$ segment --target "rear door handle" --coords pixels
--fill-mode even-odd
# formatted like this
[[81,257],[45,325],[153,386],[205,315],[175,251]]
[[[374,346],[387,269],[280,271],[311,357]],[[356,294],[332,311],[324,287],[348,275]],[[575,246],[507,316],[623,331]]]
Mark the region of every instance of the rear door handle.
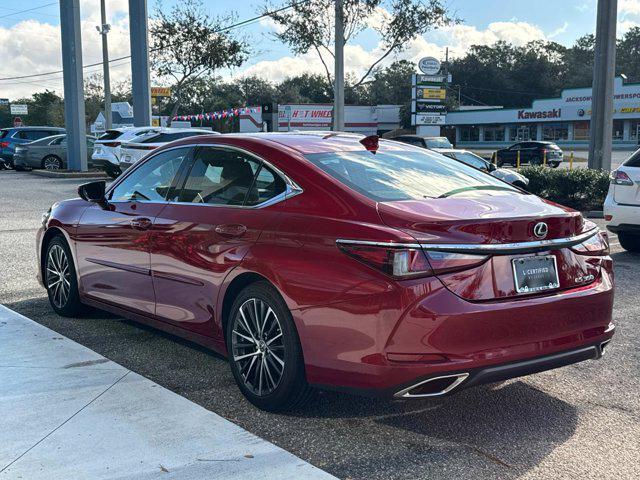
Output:
[[240,237],[246,232],[247,228],[246,226],[239,224],[222,224],[224,225],[219,225],[215,227],[215,232],[223,236],[228,237]]
[[146,230],[151,227],[152,221],[148,218],[144,217],[140,217],[138,218],[132,219],[130,223],[132,227],[133,228],[139,230]]

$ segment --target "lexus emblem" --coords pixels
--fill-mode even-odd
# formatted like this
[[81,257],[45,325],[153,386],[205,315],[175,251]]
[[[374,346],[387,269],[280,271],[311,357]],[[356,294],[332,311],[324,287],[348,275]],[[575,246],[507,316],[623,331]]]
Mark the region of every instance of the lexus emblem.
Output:
[[535,236],[540,239],[545,238],[548,232],[548,226],[547,224],[543,222],[538,222],[534,227],[533,231]]

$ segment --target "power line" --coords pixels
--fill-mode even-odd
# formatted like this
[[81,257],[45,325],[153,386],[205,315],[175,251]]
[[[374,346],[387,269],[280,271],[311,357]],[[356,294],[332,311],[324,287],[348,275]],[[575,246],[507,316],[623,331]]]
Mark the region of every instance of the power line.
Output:
[[0,16],[0,19],[21,14],[24,13],[30,12],[58,4],[58,2],[53,2],[47,4],[36,7],[31,8],[19,11],[15,11],[11,13]]
[[[302,1],[274,10],[252,18],[241,21],[213,31],[210,33],[220,33],[247,25],[286,10],[309,2],[312,0],[302,0]],[[7,77],[0,78],[0,81],[17,80],[53,75],[63,73],[63,69],[54,71],[35,74]],[[111,63],[121,60],[130,59],[132,55],[128,55],[108,60]],[[83,65],[83,69],[102,65],[102,62],[97,62],[87,65]],[[151,52],[158,51],[168,47],[157,47],[149,50]]]

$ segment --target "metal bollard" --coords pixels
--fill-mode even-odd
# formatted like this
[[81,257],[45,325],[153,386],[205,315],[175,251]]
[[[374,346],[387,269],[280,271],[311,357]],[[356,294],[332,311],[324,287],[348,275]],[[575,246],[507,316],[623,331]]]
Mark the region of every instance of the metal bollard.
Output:
[[520,150],[517,151],[516,160],[516,167],[519,171],[520,168],[521,162],[521,154]]
[[546,166],[547,164],[547,150],[543,150],[543,165]]
[[574,152],[572,151],[571,150],[569,162],[569,167],[570,171],[572,170],[573,166],[574,156]]

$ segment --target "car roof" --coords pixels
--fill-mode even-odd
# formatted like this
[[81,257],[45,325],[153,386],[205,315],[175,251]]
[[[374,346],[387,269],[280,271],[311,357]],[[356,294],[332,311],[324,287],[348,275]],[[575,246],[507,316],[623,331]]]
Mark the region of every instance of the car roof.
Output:
[[65,131],[65,129],[61,127],[45,126],[20,126],[18,127],[9,127],[2,129],[5,130],[46,130]]
[[[264,132],[254,133],[205,135],[178,140],[171,145],[206,144],[237,145],[239,140],[243,143],[249,142],[255,145],[282,146],[301,154],[326,153],[342,151],[364,151],[364,146],[359,142],[366,136],[359,134],[343,132],[321,131],[309,131],[305,132]],[[417,147],[383,139],[379,139],[380,146],[387,150],[405,151],[409,149],[414,150],[424,150]]]

